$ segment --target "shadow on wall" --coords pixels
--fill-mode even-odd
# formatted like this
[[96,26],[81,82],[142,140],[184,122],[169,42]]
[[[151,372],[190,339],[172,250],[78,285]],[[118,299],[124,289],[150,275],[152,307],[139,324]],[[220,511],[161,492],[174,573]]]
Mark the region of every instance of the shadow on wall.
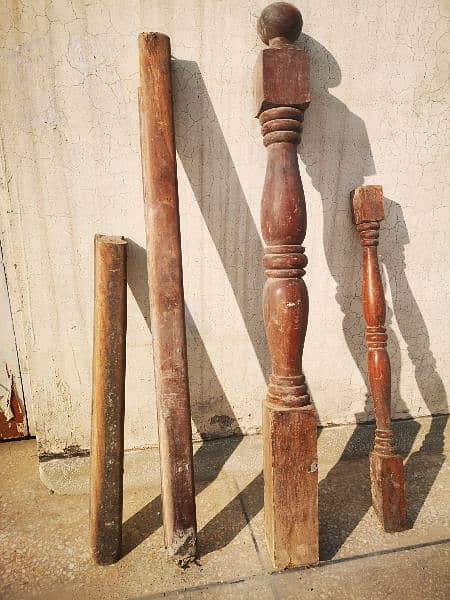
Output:
[[[409,505],[410,522],[414,523],[445,460],[444,452],[445,430],[448,419],[448,403],[447,394],[441,378],[436,368],[436,361],[430,346],[430,337],[422,314],[413,294],[406,276],[405,246],[410,241],[401,205],[385,197],[386,226],[381,230],[380,243],[380,258],[385,267],[392,295],[393,309],[390,313],[390,318],[395,315],[398,328],[407,346],[408,355],[414,367],[415,379],[422,398],[431,412],[444,414],[442,418],[432,420],[430,428],[419,451],[410,455],[405,466],[407,482],[410,488]],[[401,362],[399,343],[389,327],[388,331],[396,351],[391,353],[393,357],[393,371],[394,393],[392,398],[394,407],[400,407],[402,413],[405,406],[399,391]],[[426,480],[418,483],[415,478],[417,467],[423,456],[431,453],[435,455],[435,461],[427,470]],[[413,440],[407,449],[410,450]]]
[[[186,322],[188,365],[190,387],[192,391],[192,382],[202,386],[203,377],[208,383],[208,396],[207,407],[198,401],[198,397],[191,393],[191,415],[200,435],[203,440],[226,435],[234,435],[222,447],[226,451],[218,453],[216,445],[203,444],[194,455],[195,487],[197,495],[216,478],[227,460],[242,440],[242,433],[233,411],[228,402],[188,308],[186,306]],[[146,250],[132,240],[127,239],[128,245],[127,270],[128,284],[150,331],[151,331],[148,285],[147,256]],[[127,554],[136,547],[161,526],[161,496],[158,496],[125,522],[123,528],[123,555]],[[221,418],[205,420],[205,414],[214,415]]]
[[[175,60],[172,64],[173,84],[175,102],[174,111],[177,151],[196,197],[197,201],[234,293],[251,341],[263,373],[267,380],[270,367],[260,304],[254,300],[262,297],[263,275],[260,263],[263,251],[259,234],[249,209],[232,159],[198,66],[196,62]],[[226,436],[234,436],[232,440],[222,446],[222,452],[218,454],[216,446],[203,444],[194,455],[194,468],[196,476],[196,494],[200,493],[218,474],[241,440],[242,432],[217,376],[188,308],[186,306],[186,320],[189,376],[192,418],[202,440]],[[128,240],[128,283],[150,330],[150,315],[148,293],[146,250],[131,240]],[[161,497],[153,500],[125,523],[123,533],[123,553],[127,554],[160,526]],[[178,105],[175,98],[182,98],[183,102]],[[204,537],[199,535],[201,545]]]
[[[349,195],[354,188],[364,184],[365,177],[376,173],[369,140],[364,122],[343,103],[329,92],[329,88],[336,87],[341,81],[340,68],[333,56],[317,41],[303,34],[297,44],[311,54],[311,104],[305,116],[305,125],[299,154],[316,190],[320,193],[323,206],[323,241],[326,259],[330,272],[336,283],[336,299],[343,314],[342,328],[347,345],[369,391],[366,362],[367,352],[364,341],[364,323],[361,300],[361,252],[358,235],[352,222]],[[429,337],[424,320],[407,280],[405,272],[404,244],[409,242],[405,221],[399,204],[385,198],[386,219],[382,226],[380,240],[380,258],[386,269],[391,287],[395,316],[415,369],[416,381],[424,401],[431,412],[448,412],[446,393],[441,379],[435,368],[436,363],[429,345]],[[358,424],[339,461],[319,484],[319,496],[322,516],[321,521],[321,557],[325,559],[333,557],[367,511],[371,504],[368,464],[358,472],[357,480],[353,479],[355,510],[350,514],[342,510],[348,501],[348,487],[339,484],[343,476],[342,460],[351,456],[354,448],[362,445],[364,430]],[[400,394],[401,353],[398,340],[390,326],[393,314],[388,308],[387,327],[392,368],[392,403],[396,413],[410,418],[409,411]],[[421,449],[410,457],[406,466],[407,482],[413,484],[414,471],[413,466],[434,440],[435,450],[442,454],[446,419],[436,419],[433,423]],[[427,478],[409,499],[409,517],[413,525],[441,466],[443,458],[428,473]],[[406,424],[405,451],[409,453],[420,426],[412,420]],[[368,391],[363,412],[354,415],[357,423],[373,419],[373,409]],[[344,495],[335,493],[340,489]]]
[[251,342],[266,380],[270,374],[270,361],[265,336],[261,305],[262,291],[265,279],[261,263],[263,252],[262,242],[242,188],[216,114],[197,63],[193,61],[174,60],[172,64],[174,96],[180,99],[175,111],[175,122],[177,151],[214,244],[220,257],[238,305]]
[[[336,285],[336,299],[343,313],[342,328],[347,345],[368,389],[361,295],[361,251],[358,235],[352,223],[349,196],[351,190],[364,183],[364,177],[376,173],[365,123],[328,91],[341,82],[341,72],[333,56],[319,43],[307,35],[302,35],[297,45],[308,50],[311,57],[311,105],[306,114],[304,132],[299,154],[316,190],[320,193],[323,205],[323,240],[327,264]],[[174,95],[183,99],[182,107],[176,107],[177,149],[204,218],[234,292],[256,354],[266,378],[270,368],[259,301],[264,281],[260,261],[263,251],[258,231],[248,207],[232,160],[197,64],[189,61],[173,61]],[[448,411],[446,393],[431,350],[426,326],[405,274],[404,245],[410,242],[400,205],[385,197],[386,216],[380,235],[380,258],[389,280],[397,323],[415,370],[416,381],[425,404],[434,413]],[[354,456],[355,450],[366,447],[367,427],[361,424],[373,419],[373,408],[367,392],[364,411],[355,415],[357,425],[339,460],[319,485],[321,560],[332,558],[371,507],[370,484],[367,460],[355,463],[350,486],[343,460]],[[209,414],[224,414],[222,434],[242,434],[190,314],[187,309],[189,377],[198,393],[191,393],[192,417],[203,439],[211,437],[211,424],[204,420],[206,403]],[[198,533],[202,555],[226,546],[263,507],[263,480],[260,474]],[[407,486],[411,492],[408,501],[410,522],[414,523],[442,465],[444,433],[447,417],[434,420],[421,448],[410,456],[406,465]],[[159,514],[161,501],[159,496],[124,524],[124,554],[128,552],[160,526]],[[129,284],[149,327],[146,250],[129,240]],[[197,494],[215,478],[241,440],[237,438],[223,443],[220,457],[214,445],[203,445],[194,456],[196,473],[210,471],[209,481],[197,483]],[[388,307],[386,323],[392,367],[392,403],[397,413],[409,418],[408,409],[400,394],[401,353],[398,339],[390,326],[394,313]],[[420,427],[412,419],[403,423],[402,451],[408,454]],[[436,455],[424,478],[418,483],[415,479],[416,466],[431,451]],[[349,489],[353,490],[352,511],[348,511]],[[207,397],[203,398],[205,381],[209,387]],[[222,531],[220,540],[213,534]]]

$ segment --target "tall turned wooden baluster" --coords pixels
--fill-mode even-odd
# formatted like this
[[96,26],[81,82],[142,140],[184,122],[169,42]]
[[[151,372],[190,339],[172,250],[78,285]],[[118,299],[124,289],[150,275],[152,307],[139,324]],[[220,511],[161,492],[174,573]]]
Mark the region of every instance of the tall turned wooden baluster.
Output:
[[383,193],[381,186],[358,187],[351,195],[354,221],[360,236],[363,253],[363,282],[362,292],[364,317],[366,322],[366,340],[368,348],[368,372],[376,419],[376,428],[374,449],[370,456],[370,469],[373,506],[385,530],[393,532],[407,528],[407,518],[403,461],[401,457],[396,454],[391,425],[391,376],[389,356],[387,350],[387,336],[385,326],[385,299],[378,261],[377,251],[380,223],[384,218]]
[[317,418],[308,393],[302,368],[302,356],[308,316],[308,294],[303,278],[307,261],[302,244],[306,234],[306,209],[297,156],[304,111],[310,102],[308,54],[292,45],[301,32],[302,16],[296,8],[286,3],[276,3],[265,8],[258,22],[258,33],[269,48],[262,51],[257,65],[256,82],[257,115],[261,123],[263,140],[268,152],[267,168],[262,201],[262,232],[266,245],[263,263],[268,278],[264,290],[263,301],[264,319],[272,363],[272,372],[263,413],[264,449],[264,496],[266,537],[272,560],[278,569],[318,563],[317,434]]

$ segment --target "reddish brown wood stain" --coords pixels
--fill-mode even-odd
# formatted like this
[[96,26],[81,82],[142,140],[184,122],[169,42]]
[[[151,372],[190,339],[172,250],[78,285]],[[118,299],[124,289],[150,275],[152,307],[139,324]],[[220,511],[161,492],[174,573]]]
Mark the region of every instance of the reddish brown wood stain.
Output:
[[119,237],[95,235],[95,285],[94,318],[93,375],[92,408],[90,530],[92,555],[96,563],[104,565],[114,563],[120,558],[122,530],[123,468],[124,432],[126,327],[127,314],[126,299],[126,241]]
[[376,419],[375,447],[370,457],[370,469],[373,506],[383,526],[386,531],[399,531],[407,528],[407,519],[403,462],[401,457],[396,454],[391,423],[391,373],[389,356],[387,350],[387,336],[385,326],[385,318],[386,310],[384,293],[378,261],[377,247],[379,242],[380,221],[384,220],[383,192],[381,186],[358,187],[351,195],[354,221],[360,236],[363,253],[363,280],[362,287],[363,309],[366,326],[366,340],[368,348],[368,372]]
[[194,558],[196,554],[196,520],[187,360],[180,231],[172,96],[170,39],[161,33],[142,33],[139,37],[140,69],[140,104],[141,140],[150,302],[158,417],[165,541],[169,554],[182,564]]
[[264,9],[257,25],[260,35],[270,48],[263,50],[256,67],[256,93],[257,111],[268,156],[261,212],[262,233],[266,246],[263,263],[267,277],[263,297],[264,320],[272,363],[272,370],[264,412],[264,498],[266,535],[270,554],[276,567],[284,568],[318,563],[317,432],[317,414],[311,404],[302,368],[302,356],[308,318],[308,294],[303,278],[307,261],[303,245],[307,225],[305,201],[297,156],[297,146],[300,140],[304,111],[309,103],[309,59],[307,54],[289,43],[297,38],[301,29],[301,14],[288,3],[276,3]]

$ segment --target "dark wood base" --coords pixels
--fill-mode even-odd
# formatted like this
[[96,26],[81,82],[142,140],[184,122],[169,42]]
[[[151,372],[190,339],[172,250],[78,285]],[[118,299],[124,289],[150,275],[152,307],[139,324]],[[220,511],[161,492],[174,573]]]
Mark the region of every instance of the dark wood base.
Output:
[[408,528],[403,461],[401,457],[397,455],[386,457],[373,452],[370,454],[370,470],[373,507],[383,527],[386,532],[395,532],[404,530]]
[[318,481],[317,458],[317,418],[315,409],[310,405],[304,407],[285,409],[266,403],[264,410],[264,482],[265,529],[269,552],[275,567],[282,569],[318,564],[319,559],[318,536]]

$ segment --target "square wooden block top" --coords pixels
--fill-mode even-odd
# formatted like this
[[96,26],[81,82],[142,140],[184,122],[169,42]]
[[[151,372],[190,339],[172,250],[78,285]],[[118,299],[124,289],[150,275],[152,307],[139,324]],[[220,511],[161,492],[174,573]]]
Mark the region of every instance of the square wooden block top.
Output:
[[382,186],[377,185],[360,186],[351,192],[351,196],[353,219],[356,225],[366,222],[375,221],[382,221],[384,218],[384,210],[383,191]]
[[307,52],[292,45],[285,45],[280,47],[265,48],[260,54],[257,61],[255,71],[255,95],[257,118],[264,110],[281,106],[290,106],[298,108],[306,108],[310,101],[309,60],[309,56]]

